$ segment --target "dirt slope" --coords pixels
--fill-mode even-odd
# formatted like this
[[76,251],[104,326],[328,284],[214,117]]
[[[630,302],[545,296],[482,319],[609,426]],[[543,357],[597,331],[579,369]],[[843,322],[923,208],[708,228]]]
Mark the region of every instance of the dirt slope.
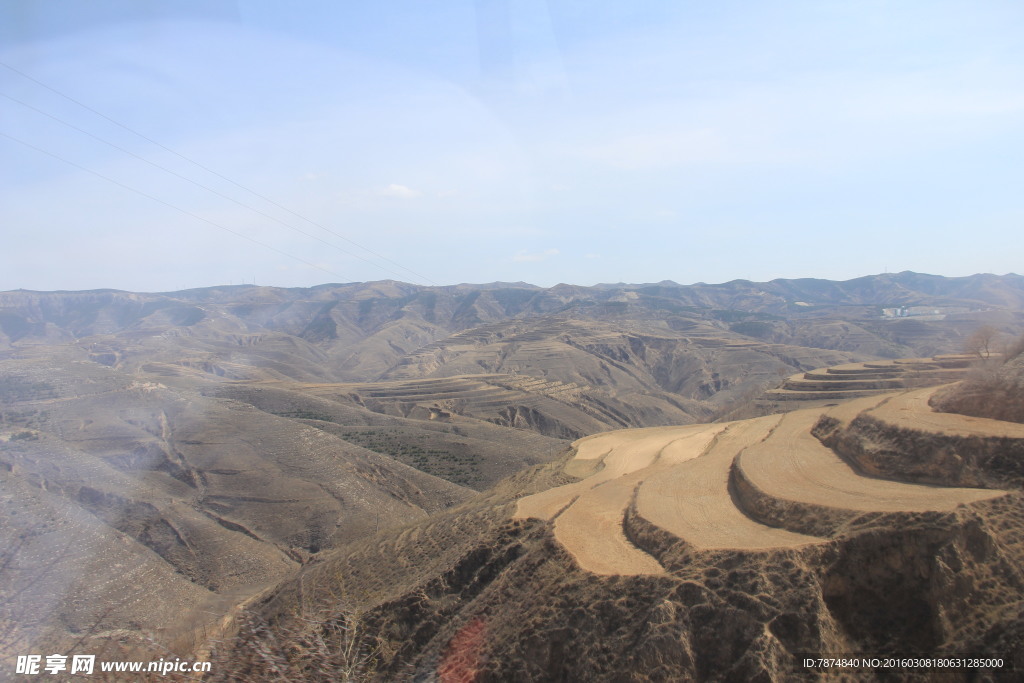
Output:
[[[812,436],[811,430],[820,419],[822,411],[808,410],[786,414],[764,440],[748,445],[736,459],[736,466],[750,483],[775,497],[785,500],[856,511],[873,512],[948,510],[963,504],[991,498],[1001,493],[992,491],[916,485],[861,476],[839,457]],[[919,408],[931,413],[926,404],[918,404]],[[917,424],[929,421],[924,417]]]
[[[683,431],[651,452],[625,443],[526,482],[514,473],[552,460],[570,440],[610,429],[687,424],[723,415],[784,375],[839,363],[948,351],[981,319],[1009,329],[1023,320],[1018,312],[982,310],[1018,300],[1019,277],[949,282],[904,275],[849,283],[797,282],[535,288],[524,284],[422,288],[397,282],[353,283],[298,290],[230,286],[161,294],[114,292],[0,292],[0,622],[44,649],[83,637],[179,645],[203,619],[216,620],[266,587],[331,565],[337,555],[365,558],[365,567],[345,561],[358,590],[376,585],[366,603],[383,634],[410,621],[431,646],[414,635],[393,663],[442,657],[472,600],[525,599],[515,586],[492,586],[509,567],[508,580],[531,585],[526,556],[543,579],[535,600],[599,597],[579,620],[612,625],[612,614],[636,634],[649,623],[633,598],[665,617],[659,628],[685,630],[660,604],[691,605],[670,595],[687,565],[736,571],[708,558],[761,551],[776,568],[800,553],[826,552],[829,542],[804,543],[801,535],[832,540],[857,528],[859,511],[847,509],[824,525],[809,524],[820,509],[739,483],[722,448],[755,427],[727,425]],[[858,414],[847,423],[816,424],[816,434],[866,473],[927,483],[1016,488],[1022,480],[1012,436],[946,435],[896,461],[890,455],[921,436],[913,427]],[[497,656],[521,648],[520,620],[510,613],[460,635],[460,644],[487,636],[496,676],[517,674]],[[879,321],[876,306],[933,301],[962,309],[942,321]],[[705,671],[700,638],[694,635],[674,660],[654,645],[635,654],[671,671]],[[561,615],[538,604],[547,640],[532,643],[544,670],[558,671]],[[760,640],[746,649],[753,671],[779,651],[759,616],[747,624]],[[538,499],[538,518],[513,518],[513,500],[571,483],[581,477],[574,501],[555,490]],[[821,614],[820,598],[799,594],[779,610]],[[696,580],[716,615],[724,603],[710,574]],[[959,508],[943,514],[950,534],[968,522]],[[102,563],[70,547],[86,539],[104,554]],[[579,675],[612,670],[603,655]],[[792,562],[812,573],[824,565],[800,556]],[[11,632],[0,627],[0,651],[12,652]],[[674,480],[693,494],[684,500],[663,483]],[[412,593],[429,585],[436,596],[418,602]],[[32,617],[33,604],[49,607],[42,619]],[[612,585],[628,582],[624,603]],[[590,524],[602,524],[607,534],[587,534]],[[827,617],[820,633],[839,632]],[[738,588],[727,601],[745,603]]]
[[636,509],[638,515],[696,548],[707,549],[735,548],[756,549],[795,546],[818,542],[819,538],[768,527],[750,518],[737,508],[730,493],[728,483],[730,464],[741,449],[766,437],[779,421],[777,416],[726,424],[706,453],[680,466],[650,473],[638,491]]
[[17,628],[0,633],[0,657],[31,644],[34,650],[56,651],[74,641],[106,643],[113,631],[130,643],[145,643],[149,637],[175,648],[187,643],[190,633],[217,619],[235,603],[285,578],[316,553],[387,527],[418,519],[470,498],[474,492],[292,419],[271,415],[243,402],[203,395],[201,386],[170,386],[108,367],[71,352],[27,349],[0,362],[4,390],[0,410],[0,620]]
[[[424,522],[358,542],[303,570],[303,582],[283,584],[254,618],[224,657],[221,679],[269,677],[270,666],[326,681],[342,641],[327,625],[357,613],[367,632],[363,653],[382,647],[359,664],[374,679],[548,680],[822,680],[822,672],[802,666],[803,656],[868,652],[950,654],[969,652],[1004,661],[984,670],[858,668],[829,674],[840,680],[1014,680],[1024,665],[1024,497],[1020,490],[930,486],[863,476],[810,434],[821,425],[855,424],[868,412],[898,399],[885,395],[834,408],[732,423],[610,432],[581,439],[567,459],[517,476],[493,491]],[[946,435],[917,431],[904,434],[901,457],[914,462]],[[926,404],[912,397],[896,402],[927,424],[932,418]],[[289,642],[325,642],[323,652],[291,657]],[[289,617],[298,593],[316,610]],[[323,601],[343,588],[345,600]],[[281,655],[266,657],[268,642]]]
[[[741,422],[687,427],[610,432],[576,442],[577,454],[565,471],[580,474],[593,471],[581,481],[524,498],[517,503],[516,518],[534,517],[554,521],[554,535],[583,568],[597,574],[650,574],[662,571],[647,553],[628,538],[623,526],[627,511],[635,496],[637,515],[696,548],[758,549],[804,545],[826,539],[784,530],[800,531],[802,523],[790,524],[785,520],[768,526],[759,521],[762,515],[745,507],[748,497],[731,490],[730,474],[743,482],[744,488],[793,508],[809,505],[855,513],[942,510],[1002,495],[999,491],[922,486],[861,476],[810,433],[824,412],[813,409]],[[911,394],[891,398],[906,410],[920,412],[919,423],[928,424],[933,415],[926,402]]]

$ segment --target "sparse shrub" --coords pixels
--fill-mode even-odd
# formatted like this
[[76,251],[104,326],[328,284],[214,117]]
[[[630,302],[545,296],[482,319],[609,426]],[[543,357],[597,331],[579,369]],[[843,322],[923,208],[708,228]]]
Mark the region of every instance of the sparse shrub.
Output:
[[991,355],[991,338],[983,346],[981,341],[977,342],[981,357],[969,374],[968,379],[934,398],[932,404],[935,409],[944,412],[953,412],[968,415],[1024,423],[1024,336],[1007,346],[1002,355]]
[[730,325],[730,330],[742,335],[758,338],[766,338],[770,336],[774,329],[771,323],[760,321],[745,321]]
[[991,356],[995,346],[999,331],[991,325],[984,325],[973,333],[964,343],[964,351],[983,359],[987,359]]
[[334,422],[334,419],[330,416],[325,414],[303,409],[296,409],[292,410],[275,411],[273,414],[283,417],[298,419],[319,420],[319,421]]
[[[340,572],[330,574],[311,572],[300,579],[300,596],[293,613],[271,621],[255,613],[247,613],[241,618],[237,635],[216,647],[214,662],[215,680],[256,682],[273,681],[361,681],[374,679],[378,663],[387,653],[385,642],[369,632],[365,622],[365,614],[355,603]],[[301,586],[305,582],[313,582],[314,586]]]
[[739,322],[749,317],[754,315],[754,313],[746,311],[728,309],[726,310],[715,309],[710,312],[712,318],[728,323]]
[[1008,362],[1013,360],[1024,354],[1024,334],[1022,336],[1005,346],[1002,353],[1004,362]]
[[57,394],[54,386],[48,382],[42,381],[36,381],[16,376],[0,377],[0,402],[14,403],[26,400],[54,398]]

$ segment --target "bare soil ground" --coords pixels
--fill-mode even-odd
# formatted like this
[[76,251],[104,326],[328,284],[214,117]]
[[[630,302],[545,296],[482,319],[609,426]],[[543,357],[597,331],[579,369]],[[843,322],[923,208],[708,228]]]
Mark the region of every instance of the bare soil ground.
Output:
[[[808,505],[844,512],[847,520],[855,513],[944,511],[1004,495],[1005,491],[920,485],[863,476],[810,433],[828,410],[808,409],[787,414],[731,423],[609,432],[577,441],[575,457],[565,466],[566,472],[584,476],[582,480],[520,499],[515,517],[553,520],[555,537],[583,568],[598,575],[664,573],[658,561],[630,540],[622,525],[633,500],[638,516],[696,548],[753,550],[792,547],[825,542],[829,533],[817,536],[795,531],[807,528],[807,520],[776,520],[783,528],[768,525],[756,510],[748,509],[748,497],[737,496],[730,486],[731,470],[781,515],[807,516]],[[1024,436],[1024,426],[981,423],[978,418],[957,416],[947,425],[928,406],[929,389],[881,397],[869,397],[834,409],[836,416],[850,420],[865,412],[914,424],[917,429],[972,434],[993,433]]]
[[517,518],[539,517],[555,521],[556,536],[584,568],[597,574],[641,574],[660,573],[662,569],[657,561],[631,543],[623,533],[623,517],[638,484],[656,469],[663,456],[675,463],[699,456],[723,427],[718,425],[702,425],[698,427],[660,428],[611,432],[586,439],[579,445],[585,462],[599,458],[603,466],[597,473],[579,482],[534,495],[518,502]]
[[719,434],[711,448],[703,455],[690,461],[650,474],[639,489],[637,497],[637,512],[646,520],[698,548],[707,549],[737,548],[756,549],[795,546],[818,542],[819,538],[770,527],[755,521],[738,509],[728,487],[729,469],[739,450],[766,437],[779,421],[778,415],[728,424]]
[[[821,411],[805,410],[786,414],[766,439],[748,446],[736,459],[736,463],[749,481],[770,496],[785,500],[856,511],[875,512],[949,510],[959,505],[1003,495],[1002,491],[924,486],[861,476],[809,432],[821,417]],[[919,411],[923,404],[911,402]],[[923,409],[930,411],[925,403]]]
[[[359,608],[373,643],[385,648],[372,662],[373,680],[427,680],[461,674],[495,680],[822,680],[821,674],[801,666],[802,656],[835,653],[910,652],[944,656],[967,652],[1005,661],[1001,667],[940,672],[862,668],[836,680],[946,680],[1016,680],[1024,665],[1024,495],[1019,491],[923,486],[859,475],[810,434],[818,419],[856,422],[893,395],[862,399],[850,405],[732,423],[610,432],[579,440],[564,459],[512,478],[487,494],[427,520],[356,542],[303,569],[299,582],[286,583],[254,613],[260,619],[224,652],[218,680],[265,680],[286,672],[328,681],[338,649],[310,649]],[[900,444],[906,458],[931,449],[936,435],[915,430]],[[768,516],[748,494],[733,490],[740,469],[771,504]],[[841,525],[815,519],[815,511],[842,509]],[[341,586],[351,591],[351,601],[338,601]],[[314,605],[313,611],[295,613],[295,604]]]
[[939,412],[934,410],[931,405],[931,400],[943,387],[932,387],[908,392],[894,397],[868,412],[868,414],[882,421],[896,426],[941,434],[961,436],[1002,437],[1014,439],[1024,439],[1024,425],[981,417]]

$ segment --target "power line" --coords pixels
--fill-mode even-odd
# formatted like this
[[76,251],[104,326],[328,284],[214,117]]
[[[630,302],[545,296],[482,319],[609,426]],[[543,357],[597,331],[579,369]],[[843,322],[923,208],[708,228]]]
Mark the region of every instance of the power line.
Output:
[[278,253],[334,276],[340,279],[344,279],[342,275],[265,243],[252,237],[236,231],[138,189],[129,186],[105,175],[13,136],[0,130],[1,136],[74,167],[107,181],[113,184],[171,208],[195,219],[201,221]]
[[[27,79],[69,101],[91,112],[117,126],[205,171],[322,230],[340,239],[433,285],[439,286],[437,283],[411,269],[388,258],[298,213],[287,207],[176,151],[66,94],[4,62],[0,62],[1,66]],[[378,264],[372,264],[379,268],[383,268]]]
[[161,165],[79,127],[43,110],[0,91],[0,96],[8,99],[111,147],[151,166],[208,191],[266,218],[348,255],[382,269],[400,278],[405,277],[400,274],[354,253],[344,250],[328,241],[304,231],[254,207],[237,200],[232,197]]

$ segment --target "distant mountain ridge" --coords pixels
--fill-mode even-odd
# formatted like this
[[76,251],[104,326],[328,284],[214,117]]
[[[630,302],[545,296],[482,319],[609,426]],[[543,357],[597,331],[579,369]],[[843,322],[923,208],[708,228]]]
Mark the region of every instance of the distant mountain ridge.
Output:
[[[523,283],[429,287],[390,281],[285,288],[233,285],[160,293],[136,293],[109,289],[77,292],[0,291],[0,520],[0,566],[0,586],[12,586],[23,598],[0,605],[0,622],[20,622],[18,640],[65,642],[132,626],[143,640],[157,627],[166,643],[264,589],[335,548],[442,514],[511,475],[558,458],[570,440],[614,429],[689,425],[735,415],[793,373],[880,358],[920,357],[957,351],[982,324],[1014,336],[1024,331],[1024,277],[983,275],[951,278],[904,273],[837,282],[819,280],[739,281],[717,285],[532,286]],[[82,537],[96,550],[87,571],[80,556],[68,551]],[[34,649],[0,633],[0,656]],[[10,567],[54,568],[29,586],[32,575]],[[38,621],[26,621],[44,596],[51,608]],[[66,606],[97,605],[92,612]]]
[[216,298],[245,291],[261,290],[287,291],[318,298],[327,292],[335,293],[371,290],[379,294],[406,294],[411,291],[447,291],[523,289],[536,292],[573,290],[603,292],[620,290],[635,291],[662,287],[680,290],[714,298],[714,293],[724,296],[734,296],[737,292],[760,291],[781,296],[802,296],[808,303],[831,304],[883,305],[915,303],[927,298],[971,300],[997,305],[1007,295],[1024,296],[1024,276],[1013,273],[1001,275],[986,273],[954,277],[903,271],[898,273],[874,274],[842,281],[816,278],[779,278],[765,282],[737,279],[722,283],[704,283],[682,284],[669,279],[647,283],[600,283],[590,286],[560,283],[550,287],[543,287],[522,281],[425,286],[391,280],[343,283],[327,283],[310,287],[295,287],[291,288],[242,284],[238,285],[222,285],[161,292],[131,292],[114,288],[104,288],[89,290],[34,290],[18,289],[0,293],[0,297],[11,294],[114,294],[134,293],[140,296],[163,296],[193,299],[201,292]]
[[13,290],[0,293],[0,328],[10,324],[14,309],[30,310],[45,317],[55,309],[43,302],[58,297],[72,297],[82,303],[101,302],[152,308],[162,301],[257,303],[340,300],[403,299],[405,304],[424,296],[461,298],[465,308],[474,304],[463,297],[489,293],[503,316],[552,312],[572,301],[611,301],[623,293],[671,299],[685,305],[753,312],[776,312],[789,309],[796,302],[818,306],[970,305],[1018,309],[1024,307],[1024,276],[1011,273],[1004,275],[982,274],[960,277],[947,277],[906,271],[894,274],[871,275],[843,281],[808,278],[780,279],[762,283],[739,279],[724,283],[682,285],[670,280],[643,284],[600,284],[589,287],[562,283],[545,289],[525,282],[423,286],[390,280],[319,285],[306,288],[288,288],[252,285],[225,285],[157,293],[139,293],[113,289],[70,291]]
[[904,271],[899,273],[871,275],[844,281],[811,278],[775,279],[768,282],[758,282],[742,279],[716,284],[698,283],[685,285],[669,280],[644,284],[597,284],[595,288],[606,290],[622,289],[635,291],[658,287],[675,288],[711,300],[758,292],[814,304],[851,305],[881,305],[942,304],[951,301],[974,301],[996,306],[1016,306],[1024,289],[1024,276],[1011,273],[1004,275],[981,274],[959,277],[949,277]]
[[[685,285],[667,279],[656,283],[632,284],[628,283],[598,284],[591,287],[562,283],[546,288],[524,282],[495,282],[483,284],[466,283],[448,286],[424,287],[391,281],[356,283],[340,286],[391,284],[400,287],[412,287],[418,290],[488,290],[524,289],[539,293],[555,291],[560,293],[593,291],[600,299],[598,292],[639,291],[661,288],[678,289],[678,299],[690,299],[694,305],[733,303],[738,295],[762,292],[790,300],[800,300],[814,304],[888,306],[892,305],[937,304],[972,301],[995,306],[1018,307],[1024,299],[1024,276],[1013,273],[1003,275],[985,274],[957,277],[950,277],[904,271],[899,273],[871,275],[844,281],[811,278],[775,279],[768,282],[758,282],[742,279],[716,284],[697,283]],[[310,290],[333,289],[339,285],[321,285]],[[749,310],[760,310],[760,306],[751,306]]]
[[[399,375],[409,378],[459,374],[528,372],[535,361],[521,357],[525,348],[563,358],[540,374],[561,382],[607,383],[593,371],[581,378],[565,370],[573,348],[603,357],[602,364],[626,362],[656,376],[685,345],[709,348],[712,339],[734,351],[755,344],[796,371],[804,368],[795,347],[855,353],[861,356],[806,358],[806,362],[829,364],[880,357],[889,358],[960,351],[963,337],[983,323],[1000,326],[1010,333],[1024,321],[1024,276],[983,274],[954,278],[906,272],[867,276],[846,281],[780,279],[762,284],[739,279],[728,283],[683,285],[665,280],[657,284],[538,287],[521,282],[427,287],[390,280],[296,288],[232,285],[159,293],[137,293],[109,289],[74,292],[0,291],[0,351],[28,344],[65,344],[90,339],[90,352],[115,364],[142,363],[143,358],[181,363],[183,343],[194,366],[225,368],[223,361],[242,366],[258,365],[275,376],[306,381],[372,381]],[[942,325],[921,315],[883,320],[883,310],[925,306],[941,309]],[[708,369],[689,397],[702,400],[724,386]],[[657,384],[674,392],[680,389],[666,374]],[[750,368],[758,364],[749,357],[742,362]],[[640,381],[652,390],[650,378]]]

